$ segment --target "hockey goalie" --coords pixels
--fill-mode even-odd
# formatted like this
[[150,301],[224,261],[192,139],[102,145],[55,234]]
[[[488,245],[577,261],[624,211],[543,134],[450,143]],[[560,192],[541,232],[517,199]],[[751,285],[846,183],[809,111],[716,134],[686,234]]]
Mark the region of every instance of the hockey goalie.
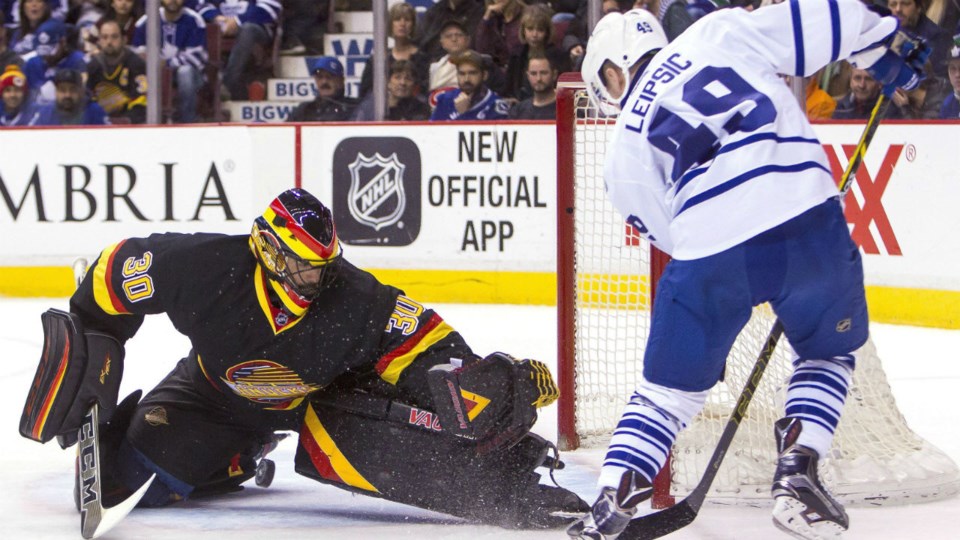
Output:
[[[355,492],[510,528],[551,528],[566,525],[566,516],[590,509],[575,493],[539,482],[538,467],[560,465],[548,442],[529,432],[539,409],[558,398],[553,378],[542,363],[495,353],[480,358],[438,314],[345,260],[330,210],[304,190],[282,192],[254,222],[251,235],[191,234],[155,234],[145,238],[130,238],[107,247],[93,263],[70,302],[70,313],[50,309],[42,318],[45,341],[41,360],[23,412],[19,431],[26,437],[45,443],[56,436],[63,447],[73,444],[88,408],[98,403],[102,498],[106,507],[126,499],[155,475],[138,505],[160,507],[185,499],[231,492],[256,475],[257,462],[285,430],[299,433],[294,469],[309,478]],[[117,404],[124,363],[124,343],[135,335],[147,314],[166,313],[176,329],[188,337],[192,348],[160,383],[141,399],[139,390]],[[136,358],[135,363],[166,359]]]

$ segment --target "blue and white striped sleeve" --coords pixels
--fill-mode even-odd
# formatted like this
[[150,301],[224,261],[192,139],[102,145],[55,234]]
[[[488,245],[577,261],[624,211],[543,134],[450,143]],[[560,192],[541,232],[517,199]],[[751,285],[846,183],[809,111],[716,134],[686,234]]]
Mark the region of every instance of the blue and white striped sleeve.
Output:
[[185,16],[180,18],[178,32],[184,32],[185,34],[181,49],[174,58],[170,59],[169,64],[173,67],[178,67],[184,65],[190,65],[202,70],[208,60],[208,56],[206,40],[206,26],[202,18],[195,12],[189,11],[190,17]]
[[221,14],[217,3],[210,0],[206,0],[202,2],[199,2],[196,8],[194,8],[206,22],[210,22],[217,16]]
[[282,9],[282,5],[280,0],[256,0],[255,3],[248,8],[245,13],[241,14],[238,18],[241,24],[249,22],[259,24],[269,28],[277,23]]
[[[779,73],[808,76],[830,63],[848,58],[857,53],[873,50],[884,51],[886,40],[898,30],[899,24],[897,18],[890,16],[884,17],[869,9],[859,0],[790,0],[755,10],[746,17],[749,36],[758,40]],[[791,32],[784,32],[784,21],[788,21]]]

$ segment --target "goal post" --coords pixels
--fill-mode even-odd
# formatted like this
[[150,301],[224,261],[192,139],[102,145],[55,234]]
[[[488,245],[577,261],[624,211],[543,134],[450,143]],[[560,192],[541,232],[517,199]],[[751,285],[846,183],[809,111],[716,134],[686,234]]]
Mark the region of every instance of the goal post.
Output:
[[[558,82],[557,113],[557,264],[558,378],[561,394],[558,404],[558,443],[561,449],[605,446],[627,401],[639,382],[656,283],[668,258],[632,232],[607,199],[602,176],[606,143],[615,121],[602,116],[591,104],[578,74],[563,74]],[[846,504],[885,504],[933,500],[955,495],[960,489],[960,471],[948,456],[912,431],[898,409],[875,348],[870,341],[862,348],[832,449],[820,465],[821,477],[834,494]],[[724,379],[711,390],[702,412],[679,435],[671,453],[670,463],[655,483],[655,506],[671,505],[671,497],[684,497],[698,482],[775,318],[768,306],[759,306],[729,354]],[[772,425],[782,414],[791,368],[788,348],[782,339],[707,498],[730,504],[769,504],[770,484],[777,459]]]

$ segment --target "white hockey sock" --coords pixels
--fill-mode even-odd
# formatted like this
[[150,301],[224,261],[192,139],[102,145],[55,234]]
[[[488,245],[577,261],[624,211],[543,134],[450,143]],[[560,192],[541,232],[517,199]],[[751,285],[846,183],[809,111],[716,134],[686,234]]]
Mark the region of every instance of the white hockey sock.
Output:
[[650,383],[645,381],[632,396],[624,411],[611,439],[603,465],[598,483],[602,487],[616,487],[624,471],[634,470],[651,482],[665,463],[671,447],[679,431],[686,426],[703,405],[707,392],[685,392]]
[[797,444],[816,450],[821,458],[825,456],[831,445],[834,433],[841,415],[852,376],[854,360],[852,355],[838,357],[828,360],[799,360],[794,363],[795,369],[788,386],[785,413],[786,417],[799,418],[802,424],[802,428]]

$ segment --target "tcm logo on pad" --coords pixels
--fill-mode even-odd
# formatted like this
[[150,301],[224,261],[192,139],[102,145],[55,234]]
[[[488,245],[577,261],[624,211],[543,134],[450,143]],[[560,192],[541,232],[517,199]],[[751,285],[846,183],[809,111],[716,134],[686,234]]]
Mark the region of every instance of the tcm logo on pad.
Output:
[[339,237],[347,244],[397,246],[409,245],[418,237],[421,224],[421,163],[419,150],[412,140],[400,137],[356,137],[343,140],[334,151],[333,168],[333,212],[336,217]]

